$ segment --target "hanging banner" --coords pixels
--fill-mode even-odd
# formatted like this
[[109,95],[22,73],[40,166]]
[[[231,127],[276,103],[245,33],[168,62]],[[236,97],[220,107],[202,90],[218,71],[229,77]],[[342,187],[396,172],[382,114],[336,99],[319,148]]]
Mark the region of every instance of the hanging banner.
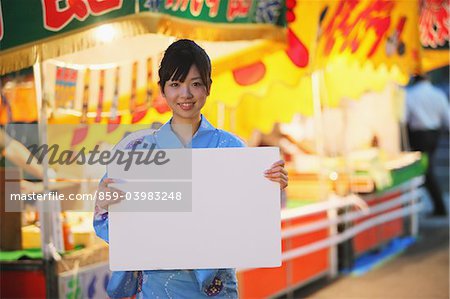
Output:
[[450,3],[446,0],[420,0],[420,19],[419,23],[420,37],[420,41],[423,49],[422,54],[422,71],[429,71],[433,69],[449,65],[449,51],[450,13]]
[[4,124],[12,122],[34,122],[38,120],[38,106],[36,100],[36,92],[34,76],[32,68],[29,68],[24,70],[0,77],[0,88],[1,92],[0,109],[0,124]]
[[102,119],[103,106],[104,98],[105,75],[105,70],[100,70],[99,89],[98,98],[97,109],[96,113],[95,120],[96,123],[100,123]]
[[119,96],[120,76],[120,68],[118,65],[114,70],[114,90],[112,102],[110,110],[110,116],[108,120],[107,132],[109,133],[113,131],[118,127],[121,122],[121,117],[118,113]]
[[56,70],[55,93],[55,108],[65,108],[74,109],[75,101],[76,86],[77,80],[78,70],[75,69],[71,69],[63,67],[57,67]]
[[266,0],[262,1],[248,0],[231,0],[227,1],[213,0],[167,0],[163,1],[147,0],[139,0],[140,12],[157,12],[188,20],[208,22],[212,23],[241,24],[271,24],[279,26],[285,26],[285,21],[284,17],[285,11],[285,0]]
[[89,126],[87,125],[88,117],[89,96],[89,92],[91,77],[91,71],[89,68],[85,68],[83,84],[84,85],[83,92],[83,99],[81,115],[80,124],[74,131],[72,136],[71,147],[75,146],[81,143],[85,139],[87,135],[89,130]]
[[32,42],[35,42],[64,33],[72,31],[97,23],[129,15],[134,13],[134,1],[114,0],[90,0],[86,1],[78,0],[67,1],[55,0],[22,0],[6,1],[4,0],[0,2],[1,6],[0,21],[0,51],[2,51]]
[[162,1],[150,0],[18,0],[12,1],[0,0],[0,74],[4,74],[33,65],[37,59],[41,61],[87,49],[104,43],[105,34],[98,25],[108,23],[108,31],[114,35],[114,40],[149,33],[159,33],[180,37],[202,40],[219,41],[265,39],[284,44],[286,37],[284,29],[286,11],[285,0],[266,0],[262,1],[250,0],[167,0]]
[[341,1],[330,1],[322,12],[318,53],[318,66],[324,66],[334,59],[345,58],[358,61],[363,64],[369,61],[376,67],[382,64],[386,65],[388,68],[395,65],[408,74],[415,71],[419,65],[420,49],[418,38],[418,2],[407,0],[374,0],[352,1],[339,0]]
[[286,25],[285,17],[286,13],[286,0],[209,0],[165,0],[161,1],[149,0],[138,0],[140,15],[148,15],[152,18],[159,17],[157,31],[164,34],[202,40],[240,40],[244,39],[249,40],[262,38],[281,42],[285,42],[285,35],[283,30]]

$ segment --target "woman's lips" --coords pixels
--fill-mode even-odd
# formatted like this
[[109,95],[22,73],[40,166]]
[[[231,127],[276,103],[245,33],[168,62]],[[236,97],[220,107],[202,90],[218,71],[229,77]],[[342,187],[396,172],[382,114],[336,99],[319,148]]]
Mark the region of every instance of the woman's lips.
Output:
[[192,109],[193,109],[195,103],[193,102],[188,102],[184,103],[178,103],[178,104],[182,110],[187,111],[188,111]]

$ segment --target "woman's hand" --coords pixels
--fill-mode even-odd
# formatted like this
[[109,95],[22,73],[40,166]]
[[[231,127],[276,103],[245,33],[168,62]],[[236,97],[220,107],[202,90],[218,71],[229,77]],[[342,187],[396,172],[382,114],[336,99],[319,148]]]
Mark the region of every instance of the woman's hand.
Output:
[[280,184],[280,189],[283,189],[287,187],[288,183],[288,174],[284,167],[286,165],[285,164],[284,160],[280,160],[272,164],[271,168],[265,171],[264,173],[265,177],[272,181],[277,182]]
[[100,183],[97,192],[96,205],[102,209],[107,209],[109,205],[114,204],[120,202],[123,198],[124,200],[125,196],[124,192],[118,189],[112,187],[108,187],[108,184],[115,183],[118,181],[111,178],[104,178]]
[[20,190],[22,194],[41,193],[43,189],[43,184],[41,183],[35,183],[25,180],[21,180],[20,183]]

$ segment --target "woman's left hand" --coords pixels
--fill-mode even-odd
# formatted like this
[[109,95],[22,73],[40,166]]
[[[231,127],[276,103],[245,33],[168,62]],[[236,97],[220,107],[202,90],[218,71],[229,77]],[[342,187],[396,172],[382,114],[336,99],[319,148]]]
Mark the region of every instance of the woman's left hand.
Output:
[[284,160],[280,160],[272,164],[271,168],[265,171],[264,173],[265,177],[272,181],[277,182],[280,184],[280,189],[283,189],[287,187],[288,183],[288,174],[285,168],[284,169],[285,164]]

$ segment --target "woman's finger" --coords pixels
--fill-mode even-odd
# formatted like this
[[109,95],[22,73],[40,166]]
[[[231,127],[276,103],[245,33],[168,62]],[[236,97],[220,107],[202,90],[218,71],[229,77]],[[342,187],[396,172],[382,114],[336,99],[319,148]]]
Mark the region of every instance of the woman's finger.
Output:
[[280,166],[276,166],[274,167],[273,167],[269,169],[266,170],[265,173],[274,173],[280,171],[282,171],[280,170],[284,168]]
[[287,175],[288,173],[286,169],[284,167],[280,166],[276,166],[276,167],[271,168],[265,171],[264,173],[267,174],[265,173],[270,173],[281,172]]
[[284,173],[280,171],[273,173],[269,173],[265,174],[265,177],[269,178],[273,178],[282,177],[286,179],[287,179],[287,174]]
[[125,199],[125,193],[121,190],[117,189],[113,187],[109,187],[108,185],[116,182],[116,180],[111,178],[104,178],[99,185],[98,192],[96,200],[96,204],[98,204],[101,208],[106,209],[109,205],[118,203],[119,202],[124,199]]
[[272,164],[271,168],[278,166],[280,166],[284,167],[285,163],[285,161],[283,160],[279,160]]
[[265,177],[270,178],[276,178],[280,177],[281,173],[279,172],[275,172],[277,173],[269,173],[265,174]]
[[282,180],[287,182],[288,178],[287,176],[282,173],[275,173],[277,174],[266,175],[266,179],[267,178],[271,180],[275,180],[277,181]]

